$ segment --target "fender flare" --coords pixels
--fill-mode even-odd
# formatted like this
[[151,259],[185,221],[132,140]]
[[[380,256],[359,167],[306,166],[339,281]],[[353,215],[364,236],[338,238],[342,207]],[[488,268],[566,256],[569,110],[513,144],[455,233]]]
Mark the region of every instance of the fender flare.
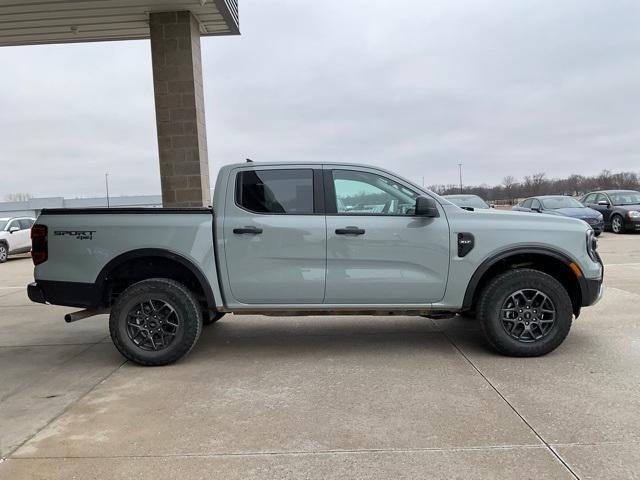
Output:
[[[473,274],[467,286],[464,297],[462,310],[469,310],[473,305],[473,299],[480,286],[479,284],[482,277],[488,270],[499,262],[511,256],[523,254],[533,254],[544,255],[560,261],[568,266],[572,263],[576,263],[569,256],[553,248],[544,246],[520,246],[497,252],[483,261],[477,268]],[[577,279],[579,286],[581,295],[585,294],[586,283],[584,277],[580,275]]]
[[123,253],[110,260],[101,270],[96,279],[95,283],[100,291],[104,293],[104,287],[109,275],[114,269],[127,262],[138,258],[151,257],[159,257],[174,261],[185,267],[195,276],[205,295],[209,307],[216,307],[215,299],[211,285],[204,274],[201,269],[190,260],[179,254],[166,249],[152,248],[142,248]]

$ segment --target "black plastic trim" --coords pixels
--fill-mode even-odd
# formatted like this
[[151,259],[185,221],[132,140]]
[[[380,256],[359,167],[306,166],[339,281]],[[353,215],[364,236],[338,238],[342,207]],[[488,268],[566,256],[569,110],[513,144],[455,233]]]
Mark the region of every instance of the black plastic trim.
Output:
[[[473,306],[473,299],[482,277],[490,268],[498,262],[514,255],[525,254],[537,254],[546,255],[561,261],[568,266],[573,260],[564,254],[551,248],[545,247],[532,246],[530,247],[518,247],[500,252],[483,262],[476,270],[472,276],[466,290],[463,302],[462,310],[470,310]],[[595,301],[602,279],[597,280],[587,279],[582,276],[577,278],[581,294],[581,306],[589,306]],[[593,295],[592,291],[594,288],[596,297],[590,301],[590,299]],[[597,288],[593,286],[597,284]]]
[[468,232],[459,232],[457,235],[457,242],[458,246],[457,251],[457,255],[461,258],[467,255],[474,247],[475,243],[475,239],[472,233]]
[[35,281],[27,285],[27,294],[29,298],[32,302],[41,303],[46,303],[45,297],[41,287]]
[[62,281],[39,280],[39,281],[29,284],[27,288],[27,293],[31,301],[39,303],[46,303],[83,308],[95,308],[102,305],[101,299],[102,295],[102,291],[97,284],[91,283],[70,282]]
[[41,215],[73,215],[88,214],[92,215],[99,214],[194,214],[213,213],[213,209],[209,207],[169,208],[145,207],[116,207],[112,208],[102,207],[97,208],[60,208],[42,209]]
[[[114,258],[106,264],[98,275],[95,283],[99,288],[102,297],[104,296],[105,288],[105,284],[109,274],[117,267],[133,259],[147,257],[160,257],[172,260],[177,262],[188,269],[196,278],[206,296],[208,307],[212,308],[216,308],[215,298],[210,284],[201,269],[195,265],[189,260],[178,254],[164,249],[144,248],[127,252]],[[102,307],[106,299],[103,298],[99,306]]]
[[584,279],[584,288],[581,284],[582,298],[581,306],[588,306],[592,305],[597,301],[599,296],[602,283],[602,280],[594,279]]

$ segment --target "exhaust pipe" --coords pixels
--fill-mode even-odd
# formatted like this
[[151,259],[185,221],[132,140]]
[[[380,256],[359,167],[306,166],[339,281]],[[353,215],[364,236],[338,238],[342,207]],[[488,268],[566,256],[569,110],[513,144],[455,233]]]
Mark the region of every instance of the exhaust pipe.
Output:
[[108,314],[110,311],[109,307],[104,309],[99,309],[95,310],[87,309],[75,312],[69,313],[64,316],[65,322],[70,323],[87,318],[92,316],[104,314]]

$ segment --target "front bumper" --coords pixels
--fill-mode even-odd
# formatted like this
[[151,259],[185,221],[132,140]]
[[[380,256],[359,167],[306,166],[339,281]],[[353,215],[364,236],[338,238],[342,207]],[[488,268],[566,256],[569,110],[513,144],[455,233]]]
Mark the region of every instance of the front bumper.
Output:
[[632,220],[627,218],[625,222],[625,229],[628,231],[640,231],[640,219],[636,219]]
[[582,218],[582,220],[586,223],[597,233],[602,233],[604,230],[604,221],[602,220],[599,221],[595,218]]
[[581,283],[581,294],[582,299],[581,306],[585,307],[594,305],[601,299],[603,292],[603,279],[591,279],[583,278],[583,280]]

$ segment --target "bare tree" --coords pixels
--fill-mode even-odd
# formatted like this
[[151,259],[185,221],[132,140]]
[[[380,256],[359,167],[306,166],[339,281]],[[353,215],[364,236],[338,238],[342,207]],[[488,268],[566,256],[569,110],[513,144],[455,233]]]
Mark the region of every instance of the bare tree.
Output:
[[505,199],[511,203],[514,198],[514,189],[518,184],[517,180],[514,176],[508,175],[503,178],[502,183],[504,190]]

